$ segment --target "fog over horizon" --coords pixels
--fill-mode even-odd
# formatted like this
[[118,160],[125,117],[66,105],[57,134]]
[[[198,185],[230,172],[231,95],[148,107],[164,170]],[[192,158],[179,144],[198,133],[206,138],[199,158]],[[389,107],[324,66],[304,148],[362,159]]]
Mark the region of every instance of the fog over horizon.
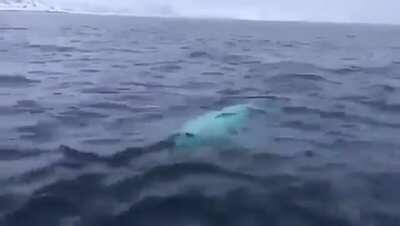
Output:
[[98,12],[103,13],[130,14],[141,16],[162,16],[185,17],[220,18],[231,18],[256,20],[309,21],[340,22],[383,23],[396,24],[400,24],[400,1],[396,0],[340,0],[332,1],[310,0],[297,1],[291,0],[238,0],[234,1],[222,0],[217,1],[207,0],[116,0],[112,1],[106,0],[37,0],[46,4],[54,6],[60,9],[74,11]]

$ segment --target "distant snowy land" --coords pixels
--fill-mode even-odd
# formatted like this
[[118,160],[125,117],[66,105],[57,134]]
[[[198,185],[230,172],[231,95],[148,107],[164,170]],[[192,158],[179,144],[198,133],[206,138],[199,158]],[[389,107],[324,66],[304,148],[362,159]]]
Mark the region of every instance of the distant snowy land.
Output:
[[116,15],[154,16],[178,16],[178,14],[174,11],[170,5],[154,1],[155,0],[142,1],[138,0],[120,1],[116,2],[100,0],[96,1],[92,0],[85,1],[79,0],[0,0],[0,11],[36,11],[61,12],[91,14]]
[[0,10],[16,10],[37,11],[58,11],[56,7],[54,6],[39,0],[0,0]]

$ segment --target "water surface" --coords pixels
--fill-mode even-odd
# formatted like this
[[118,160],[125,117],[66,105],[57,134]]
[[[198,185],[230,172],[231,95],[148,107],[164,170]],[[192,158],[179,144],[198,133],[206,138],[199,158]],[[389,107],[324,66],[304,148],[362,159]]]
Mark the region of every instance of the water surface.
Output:
[[[0,226],[132,225],[147,226],[161,225],[320,226],[400,226],[400,140],[400,27],[380,25],[357,25],[239,21],[229,20],[160,19],[110,16],[95,16],[21,12],[0,12]],[[245,132],[238,134],[236,147],[225,150],[213,148],[181,156],[171,155],[167,139],[185,122],[205,112],[241,103],[254,103],[268,112],[254,115]]]

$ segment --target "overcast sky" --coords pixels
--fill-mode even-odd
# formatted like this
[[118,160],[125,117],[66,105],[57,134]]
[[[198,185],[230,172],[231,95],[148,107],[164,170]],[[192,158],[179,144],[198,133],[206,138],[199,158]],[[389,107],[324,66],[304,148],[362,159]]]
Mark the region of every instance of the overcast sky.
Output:
[[267,20],[294,20],[317,21],[348,22],[385,23],[391,23],[400,24],[400,0],[41,0],[45,2],[51,2],[60,8],[66,8],[74,10],[130,13],[138,15],[161,16],[207,17],[217,17],[246,19]]

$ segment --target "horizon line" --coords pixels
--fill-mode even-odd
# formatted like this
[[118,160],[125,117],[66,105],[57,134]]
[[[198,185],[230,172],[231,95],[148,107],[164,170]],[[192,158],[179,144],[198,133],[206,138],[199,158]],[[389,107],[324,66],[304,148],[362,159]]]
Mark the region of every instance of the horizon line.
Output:
[[208,16],[194,16],[172,15],[161,15],[157,14],[151,15],[143,15],[131,13],[107,12],[84,11],[72,10],[48,9],[36,9],[6,8],[0,8],[0,12],[17,12],[50,13],[55,13],[77,15],[103,16],[118,16],[127,17],[148,18],[171,19],[184,19],[207,20],[227,20],[238,21],[261,22],[275,22],[286,23],[284,22],[293,23],[302,23],[329,24],[352,25],[362,25],[385,26],[400,26],[400,24],[396,23],[371,22],[351,21],[339,21],[319,20],[285,19],[258,19],[246,18],[230,17]]

